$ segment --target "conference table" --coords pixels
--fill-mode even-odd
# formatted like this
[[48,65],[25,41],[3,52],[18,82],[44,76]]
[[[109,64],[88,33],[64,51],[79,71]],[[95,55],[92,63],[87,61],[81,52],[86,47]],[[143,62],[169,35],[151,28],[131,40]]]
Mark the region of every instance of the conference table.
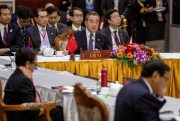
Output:
[[[128,65],[123,63],[118,63],[117,60],[112,59],[96,60],[80,60],[80,59],[79,55],[75,55],[75,61],[71,61],[69,60],[70,56],[58,57],[55,56],[51,57],[38,56],[38,65],[41,67],[53,70],[63,71],[67,71],[74,74],[82,76],[94,78],[98,78],[98,73],[100,73],[102,69],[103,68],[107,68],[108,72],[108,80],[109,82],[113,82],[117,81],[122,84],[123,82],[123,76],[128,77],[134,78],[138,78],[140,75],[142,67],[141,65],[138,65],[133,68],[128,67]],[[180,98],[180,80],[179,76],[180,72],[180,53],[160,53],[161,56],[165,63],[170,66],[171,70],[169,85],[167,89],[166,95],[169,96],[173,97]]]
[[[60,92],[60,91],[55,89],[51,89],[52,87],[57,86],[62,86],[73,85],[78,82],[81,82],[84,86],[89,87],[96,87],[96,85],[97,81],[93,79],[87,78],[72,74],[66,71],[58,71],[46,69],[38,67],[34,72],[33,74],[33,78],[36,89],[40,92],[41,98],[41,100],[46,101],[53,101],[57,102],[61,99],[63,101],[59,104],[63,106],[64,111],[64,115],[65,121],[78,121],[78,117],[76,103],[73,94],[69,93],[68,94]],[[165,104],[161,110],[162,111],[172,111],[176,114],[179,110],[180,104],[180,99],[175,98],[166,96],[167,103]],[[107,121],[113,121],[114,117],[115,102],[116,98],[116,97],[108,95],[109,96],[106,95],[105,97],[101,95],[100,98],[104,101],[107,106],[107,107],[109,114],[109,120]],[[0,66],[0,79],[2,82],[4,87],[10,75],[13,73],[14,69],[10,68],[3,68],[3,66]]]

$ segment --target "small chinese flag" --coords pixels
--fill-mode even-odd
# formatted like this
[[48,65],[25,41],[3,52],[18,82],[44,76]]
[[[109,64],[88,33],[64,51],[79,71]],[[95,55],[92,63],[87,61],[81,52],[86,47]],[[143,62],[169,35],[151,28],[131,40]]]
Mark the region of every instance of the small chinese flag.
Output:
[[77,42],[76,44],[76,40],[73,34],[72,34],[71,38],[70,38],[66,47],[67,50],[72,54],[75,52],[78,47]]
[[28,43],[28,47],[31,48],[33,48],[33,46],[31,38],[29,37]]

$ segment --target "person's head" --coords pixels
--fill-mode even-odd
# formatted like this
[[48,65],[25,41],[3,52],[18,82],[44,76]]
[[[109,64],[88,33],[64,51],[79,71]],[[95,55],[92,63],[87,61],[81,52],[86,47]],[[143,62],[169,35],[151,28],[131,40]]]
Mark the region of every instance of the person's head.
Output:
[[99,21],[100,18],[97,12],[93,11],[89,11],[91,12],[88,12],[85,18],[85,25],[88,31],[91,33],[98,31]]
[[119,28],[119,27],[121,23],[121,17],[119,13],[116,9],[111,9],[107,11],[105,15],[106,20],[107,20],[111,27],[115,29]]
[[60,18],[60,14],[58,9],[55,7],[49,6],[51,7],[46,8],[47,13],[48,17],[48,23],[53,26],[54,25],[59,22]]
[[33,72],[36,66],[37,61],[37,57],[36,54],[33,49],[23,47],[23,48],[18,49],[15,55],[15,60],[16,66],[23,66],[30,70],[32,72]]
[[11,15],[10,10],[7,5],[0,5],[0,23],[5,26],[10,23],[11,19]]
[[46,3],[45,5],[45,9],[51,6],[54,7],[54,4],[52,3]]
[[34,18],[37,24],[42,27],[45,28],[43,27],[47,26],[48,21],[47,18],[47,13],[45,9],[43,8],[39,8],[35,11],[34,16]]
[[27,7],[26,6],[22,6],[18,8],[20,9],[17,10],[17,15],[19,23],[21,27],[25,27],[26,25],[30,24],[31,20],[32,14],[31,10]]
[[73,25],[77,27],[81,26],[81,25],[83,21],[83,13],[82,9],[81,9],[77,7],[74,7],[69,11],[70,19],[71,20]]
[[170,70],[169,66],[166,65],[162,60],[158,59],[154,59],[154,60],[148,62],[144,64],[141,74],[141,77],[145,78],[148,82],[152,88],[153,89],[153,93],[157,95],[163,96],[165,94],[167,86],[169,81],[170,75]]

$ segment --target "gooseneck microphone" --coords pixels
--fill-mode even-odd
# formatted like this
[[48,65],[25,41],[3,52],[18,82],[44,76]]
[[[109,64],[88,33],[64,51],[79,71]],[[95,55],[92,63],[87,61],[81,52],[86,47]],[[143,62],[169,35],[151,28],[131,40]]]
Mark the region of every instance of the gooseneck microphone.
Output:
[[[101,46],[93,39],[92,40],[95,44],[96,45],[101,49],[99,50],[103,50]],[[99,39],[98,40],[99,42]]]
[[12,64],[14,67],[14,59],[10,56],[14,56],[15,55],[11,52],[8,52],[1,55],[8,56],[10,59],[10,63],[8,64],[4,64],[5,67],[12,67]]

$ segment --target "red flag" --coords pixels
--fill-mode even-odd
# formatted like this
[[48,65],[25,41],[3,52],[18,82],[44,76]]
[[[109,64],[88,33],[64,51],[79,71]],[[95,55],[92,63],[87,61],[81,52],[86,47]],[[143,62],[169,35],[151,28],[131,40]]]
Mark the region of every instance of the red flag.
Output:
[[66,47],[67,50],[72,54],[75,52],[78,47],[77,42],[76,44],[76,40],[73,34],[72,34],[71,38],[70,38]]

